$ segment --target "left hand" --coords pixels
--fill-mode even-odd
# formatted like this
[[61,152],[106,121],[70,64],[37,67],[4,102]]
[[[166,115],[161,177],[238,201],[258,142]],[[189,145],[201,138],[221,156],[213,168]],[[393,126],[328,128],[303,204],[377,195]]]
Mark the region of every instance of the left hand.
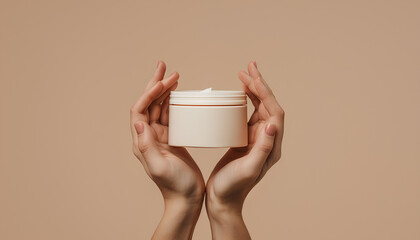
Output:
[[151,239],[191,239],[193,234],[194,228],[199,216],[204,196],[205,188],[203,177],[200,170],[195,162],[186,149],[182,147],[172,147],[168,145],[168,117],[169,99],[170,91],[176,89],[179,76],[176,71],[164,79],[166,68],[165,62],[159,61],[154,75],[148,84],[142,95],[132,107],[130,112],[131,130],[133,141],[133,151],[135,156],[139,159],[148,175],[156,184],[160,190],[164,199],[165,208],[163,216]]
[[148,175],[156,184],[162,193],[165,203],[173,199],[195,204],[201,208],[202,201],[204,196],[205,184],[200,170],[195,162],[186,149],[182,147],[172,147],[168,145],[168,117],[169,99],[170,91],[176,89],[178,82],[179,74],[175,72],[165,78],[166,65],[163,61],[159,61],[153,77],[148,83],[144,92],[131,109],[130,113],[133,148],[134,155],[139,159]]

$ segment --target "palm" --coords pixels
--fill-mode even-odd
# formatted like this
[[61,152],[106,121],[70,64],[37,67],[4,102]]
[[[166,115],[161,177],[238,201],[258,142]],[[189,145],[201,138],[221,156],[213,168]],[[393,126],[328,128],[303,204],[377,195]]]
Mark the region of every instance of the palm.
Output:
[[235,189],[239,190],[243,186],[251,185],[256,183],[255,178],[256,176],[253,169],[246,169],[249,167],[245,163],[249,153],[253,146],[259,133],[264,130],[265,123],[266,111],[261,103],[259,108],[255,110],[248,124],[248,146],[240,148],[230,148],[222,158],[215,168],[208,182],[208,187],[212,188],[217,197],[229,197],[228,194],[235,194]]
[[[218,163],[214,169],[208,181],[207,187],[216,197],[227,199],[236,196],[246,194],[251,190],[253,186],[259,182],[271,166],[279,159],[282,134],[283,128],[281,118],[283,111],[276,101],[271,91],[262,80],[261,75],[253,65],[249,65],[249,69],[250,75],[242,70],[239,75],[243,85],[244,90],[251,100],[255,108],[248,123],[248,146],[240,148],[230,148]],[[274,146],[272,155],[272,147],[259,149],[256,151],[262,151],[267,153],[265,158],[259,160],[257,165],[253,159],[252,151],[256,145],[257,137],[262,135],[262,133],[269,122],[280,123],[277,134],[278,144]]]
[[165,126],[158,123],[154,123],[150,125],[154,131],[155,139],[159,152],[160,162],[163,162],[157,166],[162,173],[160,177],[154,178],[161,183],[161,186],[176,192],[186,193],[197,187],[197,183],[204,185],[204,181],[201,173],[197,165],[188,152],[185,147],[172,147],[168,145],[168,126]]
[[[168,145],[168,117],[169,97],[170,91],[177,88],[178,73],[172,74],[163,80],[163,78],[167,66],[161,61],[152,79],[148,84],[143,94],[132,108],[131,116],[133,141],[133,149],[135,154],[140,160],[145,168],[146,172],[157,184],[159,188],[164,189],[165,194],[189,194],[201,191],[204,187],[204,181],[201,173],[197,165],[185,148],[179,147],[172,147]],[[143,140],[139,143],[134,125],[139,122],[143,122],[144,126]]]

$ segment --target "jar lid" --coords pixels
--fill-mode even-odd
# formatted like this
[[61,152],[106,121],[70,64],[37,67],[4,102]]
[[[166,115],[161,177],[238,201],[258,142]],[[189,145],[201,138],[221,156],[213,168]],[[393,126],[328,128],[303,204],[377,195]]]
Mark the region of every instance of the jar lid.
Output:
[[171,91],[170,96],[170,104],[177,105],[210,105],[208,106],[215,105],[244,105],[247,103],[245,91],[239,91],[213,90],[212,88],[208,88],[203,90],[195,90],[175,91]]

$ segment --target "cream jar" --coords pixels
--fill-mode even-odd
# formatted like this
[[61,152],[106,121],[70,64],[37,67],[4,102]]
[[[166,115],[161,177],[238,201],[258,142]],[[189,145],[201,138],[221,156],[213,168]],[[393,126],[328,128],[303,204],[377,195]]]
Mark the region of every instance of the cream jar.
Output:
[[241,91],[235,91],[213,90],[210,88],[203,90],[171,91],[169,104],[169,122],[168,145],[173,146],[200,147],[242,147],[248,145],[247,118],[247,101],[245,92]]

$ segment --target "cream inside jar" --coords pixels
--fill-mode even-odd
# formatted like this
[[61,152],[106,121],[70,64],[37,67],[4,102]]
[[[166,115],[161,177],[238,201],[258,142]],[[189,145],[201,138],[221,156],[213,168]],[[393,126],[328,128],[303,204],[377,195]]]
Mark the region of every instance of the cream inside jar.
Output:
[[198,147],[242,147],[248,145],[247,118],[247,101],[245,92],[241,91],[236,91],[214,90],[209,88],[204,90],[171,91],[169,105],[169,122],[168,145],[173,146]]

